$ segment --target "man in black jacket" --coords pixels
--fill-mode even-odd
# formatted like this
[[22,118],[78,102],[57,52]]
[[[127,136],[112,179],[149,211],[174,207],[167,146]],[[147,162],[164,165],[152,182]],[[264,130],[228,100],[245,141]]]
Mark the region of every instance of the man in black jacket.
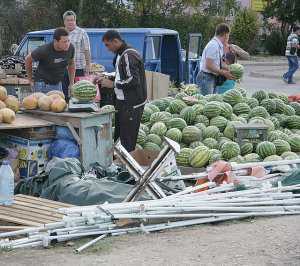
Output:
[[104,78],[100,78],[101,87],[110,88],[114,89],[116,99],[115,106],[116,110],[115,141],[120,138],[122,144],[128,152],[132,151],[135,149],[140,123],[142,115],[147,98],[146,78],[145,75],[144,64],[138,52],[134,49],[128,46],[117,31],[113,30],[109,30],[104,35],[102,40],[107,49],[115,54],[114,65],[116,71],[115,79],[114,81]]

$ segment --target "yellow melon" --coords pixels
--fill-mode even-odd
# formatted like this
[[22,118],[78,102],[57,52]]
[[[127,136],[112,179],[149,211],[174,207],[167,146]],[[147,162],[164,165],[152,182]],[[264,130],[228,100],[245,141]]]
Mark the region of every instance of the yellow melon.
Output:
[[6,104],[2,101],[0,99],[0,109],[2,109],[6,107]]
[[20,105],[19,101],[15,96],[9,95],[5,101],[6,107],[14,111],[14,112],[18,112]]
[[46,94],[49,96],[54,94],[58,95],[63,99],[65,99],[64,93],[62,91],[54,90],[52,91],[50,91]]
[[0,99],[1,101],[5,101],[7,97],[7,91],[5,87],[1,86],[0,87]]
[[42,97],[46,95],[47,94],[45,94],[41,92],[36,92],[32,94],[36,99],[37,97],[37,101],[38,100]]
[[12,109],[6,108],[4,108],[0,110],[0,112],[2,116],[2,121],[5,123],[12,123],[15,119],[16,117],[14,111],[10,110]]
[[52,102],[56,99],[62,99],[60,95],[56,94],[50,94],[52,95],[48,95],[47,94],[48,98],[49,96]]
[[54,100],[53,101],[51,105],[51,111],[56,112],[63,112],[65,110],[66,106],[67,105],[65,100],[63,99],[58,98]]
[[26,109],[28,110],[32,110],[37,109],[38,105],[38,101],[36,97],[34,95],[30,95],[26,97],[25,97],[22,102],[22,106]]
[[49,111],[51,110],[51,106],[52,100],[50,96],[44,95],[46,96],[44,96],[40,98],[39,97],[38,104],[39,109],[43,110],[44,111]]

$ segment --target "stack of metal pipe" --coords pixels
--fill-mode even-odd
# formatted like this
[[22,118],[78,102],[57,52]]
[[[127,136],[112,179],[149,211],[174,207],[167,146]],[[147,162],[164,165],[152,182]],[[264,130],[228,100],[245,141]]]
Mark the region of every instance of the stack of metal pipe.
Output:
[[[260,188],[235,191],[232,184],[217,186],[212,182],[189,188],[176,194],[157,200],[118,203],[66,208],[60,209],[64,216],[61,222],[53,223],[38,227],[0,234],[0,248],[9,249],[42,246],[46,247],[55,243],[91,236],[98,236],[94,240],[75,250],[75,252],[80,252],[105,237],[131,233],[146,232],[146,233],[168,229],[198,224],[211,223],[257,216],[300,215],[300,194],[296,193],[300,191],[300,185]],[[200,191],[204,188],[208,190]]]

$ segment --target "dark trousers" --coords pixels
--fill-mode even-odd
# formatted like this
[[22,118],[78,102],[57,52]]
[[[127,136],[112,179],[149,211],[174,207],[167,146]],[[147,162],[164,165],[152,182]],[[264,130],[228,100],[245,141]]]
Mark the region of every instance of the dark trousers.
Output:
[[129,152],[135,150],[136,143],[142,115],[145,106],[143,106],[136,108],[131,107],[133,106],[128,106],[122,101],[116,100],[116,106],[115,104],[116,109],[115,120],[115,135],[114,140],[116,141],[120,138],[121,143],[124,148]]
[[[63,92],[65,96],[66,99],[69,100],[68,90],[69,84],[69,80],[68,71],[65,71],[64,78],[62,86]],[[84,69],[76,69],[75,73],[75,77],[79,77],[84,76]]]

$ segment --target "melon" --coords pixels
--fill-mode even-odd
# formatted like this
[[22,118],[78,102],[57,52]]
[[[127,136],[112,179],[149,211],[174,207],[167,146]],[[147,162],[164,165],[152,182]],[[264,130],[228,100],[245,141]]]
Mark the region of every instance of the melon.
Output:
[[30,96],[25,97],[22,102],[22,106],[26,109],[29,110],[33,110],[37,108],[38,106],[38,101],[36,97],[32,95],[28,95]]
[[0,109],[6,108],[6,104],[1,100],[0,101]]
[[57,99],[62,99],[60,95],[58,94],[53,94],[49,95],[45,95],[49,97],[50,97],[51,101],[52,102]]
[[9,95],[5,101],[6,107],[14,111],[14,112],[18,112],[20,105],[19,101],[15,96]]
[[54,112],[63,112],[65,110],[66,106],[67,105],[65,100],[61,98],[61,99],[58,98],[54,100],[53,101],[51,105],[51,111]]
[[51,110],[51,106],[52,100],[50,96],[45,95],[43,96],[38,99],[38,106],[40,110],[45,111],[49,111]]
[[51,90],[53,91],[49,91],[47,94],[48,96],[52,95],[56,94],[54,95],[58,95],[63,99],[65,99],[64,93],[62,91],[56,90]]
[[40,92],[36,92],[32,94],[35,98],[37,98],[38,101],[41,97],[46,96],[44,93]]
[[2,121],[5,123],[9,123],[9,124],[13,122],[14,121],[16,117],[14,111],[8,108],[4,108],[0,110],[0,112],[2,116]]
[[0,114],[0,124],[3,120],[3,117],[1,111]]
[[5,87],[1,86],[0,87],[0,99],[1,101],[5,101],[7,97],[7,91]]

